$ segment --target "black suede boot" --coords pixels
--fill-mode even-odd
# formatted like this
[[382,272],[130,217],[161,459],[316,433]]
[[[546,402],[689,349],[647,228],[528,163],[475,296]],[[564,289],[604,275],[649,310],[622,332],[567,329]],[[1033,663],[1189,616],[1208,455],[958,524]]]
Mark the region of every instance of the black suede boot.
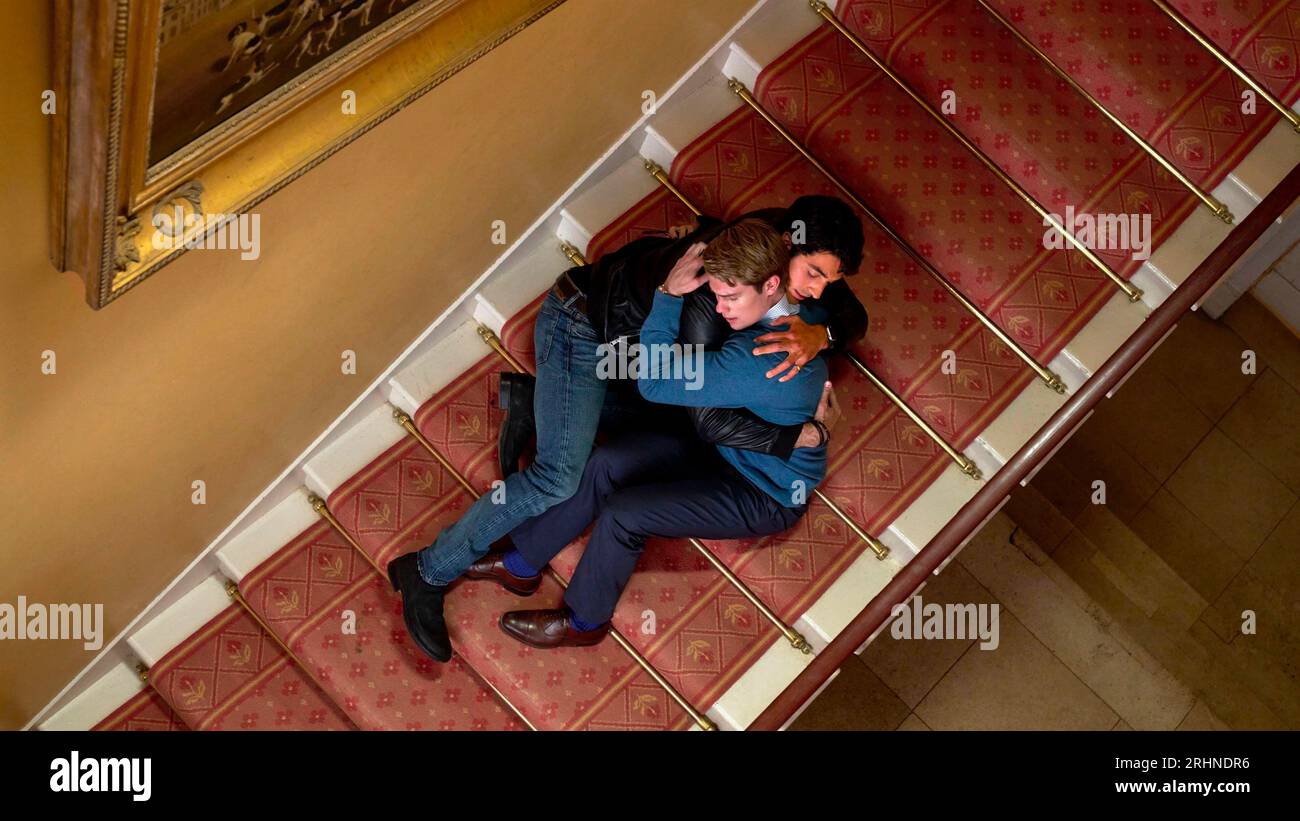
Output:
[[433,586],[425,582],[419,574],[417,553],[412,552],[393,559],[388,565],[387,573],[394,590],[401,593],[405,626],[412,639],[420,649],[436,662],[446,662],[451,659],[452,649],[444,617],[443,608],[446,587]]
[[500,377],[499,398],[499,407],[507,412],[498,435],[498,455],[502,478],[510,475],[519,469],[519,460],[529,442],[535,436],[535,425],[533,410],[535,379],[532,375],[517,373],[502,373]]

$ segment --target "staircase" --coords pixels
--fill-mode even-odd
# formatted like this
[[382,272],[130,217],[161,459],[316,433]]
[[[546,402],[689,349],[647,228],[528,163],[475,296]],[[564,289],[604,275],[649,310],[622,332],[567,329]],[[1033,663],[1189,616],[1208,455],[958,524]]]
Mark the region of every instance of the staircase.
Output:
[[[942,565],[1051,451],[1132,366],[1141,357],[1275,219],[1280,199],[1264,200],[1300,162],[1300,137],[1261,93],[1290,106],[1300,97],[1300,2],[1237,2],[942,0],[933,3],[763,0],[619,143],[467,292],[318,443],[32,723],[46,729],[737,729],[782,727],[883,624],[883,613]],[[834,194],[859,205],[867,232],[864,268],[849,282],[872,318],[867,338],[831,369],[846,415],[833,435],[827,480],[793,532],[750,542],[652,541],[619,605],[611,638],[592,648],[537,651],[504,637],[495,619],[521,602],[492,584],[461,583],[447,599],[456,657],[447,665],[432,664],[410,642],[384,571],[388,560],[424,545],[498,478],[495,455],[498,374],[533,369],[532,325],[545,290],[563,268],[705,213],[728,218],[810,193]],[[1116,249],[1043,248],[1043,213],[1062,215],[1069,204],[1077,212],[1150,215],[1152,256],[1144,261]],[[554,573],[528,607],[556,604],[583,548],[579,538],[551,565]],[[1243,94],[1255,100],[1255,114],[1242,114]]]

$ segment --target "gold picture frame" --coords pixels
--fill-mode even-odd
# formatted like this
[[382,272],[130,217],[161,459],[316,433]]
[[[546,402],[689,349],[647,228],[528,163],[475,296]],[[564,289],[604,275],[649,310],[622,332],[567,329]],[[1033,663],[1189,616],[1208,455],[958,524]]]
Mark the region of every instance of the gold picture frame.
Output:
[[[56,268],[82,275],[88,304],[97,309],[120,297],[226,221],[236,217],[559,5],[564,0],[55,0],[54,128],[51,173],[51,259]],[[158,242],[157,221],[173,213],[192,225],[169,242]]]

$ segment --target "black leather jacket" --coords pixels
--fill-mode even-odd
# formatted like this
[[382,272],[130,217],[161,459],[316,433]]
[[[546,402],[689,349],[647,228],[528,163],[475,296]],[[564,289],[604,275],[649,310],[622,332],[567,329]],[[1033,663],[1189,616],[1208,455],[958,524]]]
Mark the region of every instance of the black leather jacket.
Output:
[[[587,294],[587,315],[601,340],[611,342],[623,337],[635,343],[652,304],[654,291],[666,278],[676,262],[694,242],[709,242],[729,224],[710,217],[699,217],[699,229],[680,240],[658,235],[645,236],[603,256],[595,263],[569,270],[572,280]],[[775,425],[744,409],[720,408],[691,408],[687,409],[698,435],[705,441],[740,449],[769,453],[785,459],[790,457],[803,425]],[[825,310],[835,343],[830,349],[833,353],[864,337],[869,322],[866,311],[843,279],[828,285],[819,299],[806,300],[804,304]],[[689,295],[684,304],[680,332],[682,341],[718,349],[732,331],[715,309],[716,299],[709,288],[703,287]],[[780,231],[784,209],[776,208],[749,213],[737,219],[763,218]]]

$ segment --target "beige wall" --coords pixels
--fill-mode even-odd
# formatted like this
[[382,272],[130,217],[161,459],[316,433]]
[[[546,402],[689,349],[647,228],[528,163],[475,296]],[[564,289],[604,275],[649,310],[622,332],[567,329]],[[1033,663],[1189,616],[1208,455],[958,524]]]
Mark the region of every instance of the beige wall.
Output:
[[[489,243],[491,220],[502,219],[516,232],[527,226],[640,115],[642,89],[666,90],[751,4],[753,0],[572,0],[262,204],[262,256],[252,263],[225,252],[189,253],[104,311],[91,312],[75,275],[56,273],[47,261],[48,122],[38,111],[40,92],[49,85],[50,4],[33,0],[0,0],[9,36],[0,58],[0,234],[0,534],[0,601],[104,602],[108,636],[116,634],[499,254]],[[0,642],[0,728],[20,726],[93,657],[76,642]],[[42,376],[39,357],[46,348],[57,352],[58,374]],[[357,375],[339,374],[340,351],[358,353]],[[208,505],[190,504],[191,481],[207,481]]]

